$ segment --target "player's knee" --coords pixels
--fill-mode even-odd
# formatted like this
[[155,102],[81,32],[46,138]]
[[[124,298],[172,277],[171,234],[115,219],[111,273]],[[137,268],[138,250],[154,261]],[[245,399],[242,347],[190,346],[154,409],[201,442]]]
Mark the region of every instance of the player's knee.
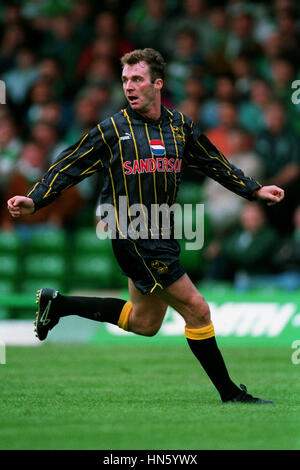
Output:
[[161,326],[161,322],[152,321],[152,320],[145,319],[141,326],[141,330],[143,335],[148,337],[152,337],[156,335],[158,332]]
[[200,322],[205,324],[210,321],[210,310],[208,304],[202,295],[197,293],[197,294],[191,296],[189,303],[188,302],[185,318],[186,322],[190,324],[197,324]]
[[131,331],[135,332],[137,334],[144,336],[151,337],[156,335],[159,330],[161,326],[161,322],[154,321],[144,316],[143,318],[137,317],[135,317],[131,318],[130,327]]
[[159,327],[155,326],[149,326],[143,330],[143,336],[151,337],[155,336],[158,332],[160,328],[160,325]]
[[199,313],[200,317],[204,320],[209,320],[210,318],[210,309],[208,304],[204,298],[203,296],[199,296],[201,297],[200,302],[200,306]]

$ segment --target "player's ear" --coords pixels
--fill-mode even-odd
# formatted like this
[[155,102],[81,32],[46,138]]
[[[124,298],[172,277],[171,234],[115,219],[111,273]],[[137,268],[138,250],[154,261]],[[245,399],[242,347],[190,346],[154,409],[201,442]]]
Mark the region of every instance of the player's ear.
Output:
[[161,90],[163,87],[163,80],[161,78],[157,78],[154,83],[154,87],[158,90]]

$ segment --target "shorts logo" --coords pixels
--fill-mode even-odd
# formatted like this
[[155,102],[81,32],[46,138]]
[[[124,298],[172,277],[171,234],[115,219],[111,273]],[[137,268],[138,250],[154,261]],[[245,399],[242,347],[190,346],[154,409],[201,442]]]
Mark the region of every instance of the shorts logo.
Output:
[[151,140],[150,143],[150,147],[152,154],[156,156],[160,156],[164,155],[166,151],[164,145],[162,141],[158,140]]
[[168,268],[166,264],[161,261],[157,260],[155,260],[151,262],[151,267],[155,269],[155,271],[156,269],[158,274],[163,274],[168,271]]

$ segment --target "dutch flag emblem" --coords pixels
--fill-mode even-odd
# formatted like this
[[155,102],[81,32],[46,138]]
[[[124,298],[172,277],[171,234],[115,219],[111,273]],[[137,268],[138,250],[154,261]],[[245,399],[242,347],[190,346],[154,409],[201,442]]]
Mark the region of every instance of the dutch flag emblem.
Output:
[[159,140],[151,140],[150,142],[150,146],[152,154],[156,156],[161,156],[165,154],[165,148],[163,142]]

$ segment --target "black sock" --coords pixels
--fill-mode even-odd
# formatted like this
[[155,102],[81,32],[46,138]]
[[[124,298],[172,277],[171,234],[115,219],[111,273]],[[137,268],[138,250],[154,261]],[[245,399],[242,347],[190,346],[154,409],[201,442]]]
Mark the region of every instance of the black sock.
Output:
[[234,397],[242,391],[231,381],[227,369],[220,351],[217,345],[215,337],[214,336],[209,338],[200,340],[186,338],[190,347],[190,348],[202,366],[221,396],[222,401],[225,401]]
[[126,302],[125,300],[114,298],[85,297],[77,296],[66,296],[59,294],[55,300],[55,309],[61,318],[62,317],[72,315],[76,315],[93,320],[103,322],[108,322],[117,325],[122,310]]

